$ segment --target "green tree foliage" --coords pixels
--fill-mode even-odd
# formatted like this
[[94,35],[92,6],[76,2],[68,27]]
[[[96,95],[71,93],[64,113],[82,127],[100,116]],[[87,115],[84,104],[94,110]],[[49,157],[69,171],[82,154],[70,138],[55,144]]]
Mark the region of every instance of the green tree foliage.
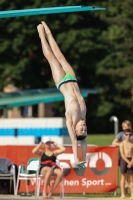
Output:
[[132,9],[133,3],[131,0],[123,1],[115,1],[109,0],[111,1],[101,1],[100,5],[107,8],[106,12],[94,12],[95,18],[100,19],[100,26],[101,32],[96,36],[98,45],[97,46],[97,55],[99,55],[95,67],[95,76],[97,80],[95,87],[101,88],[102,93],[98,97],[94,103],[94,108],[96,104],[97,105],[96,101],[99,100],[98,108],[94,110],[93,116],[99,118],[100,125],[101,129],[106,125],[104,123],[108,124],[106,120],[109,120],[110,114],[116,115],[121,121],[127,119],[132,120],[132,116],[131,109],[132,105],[131,96],[131,92],[133,85],[133,59],[132,55],[133,51],[133,38],[132,36],[133,32]]
[[[109,117],[112,115],[116,115],[120,120],[131,119],[131,89],[133,86],[133,65],[133,38],[132,40],[133,31],[132,10],[133,4],[132,0],[122,1],[121,0],[115,1],[110,0],[106,1],[102,0],[98,2],[95,0],[87,2],[84,0],[73,0],[61,1],[57,0],[49,1],[36,0],[36,1],[28,0],[18,1],[16,0],[7,2],[6,0],[0,0],[0,10],[7,10],[35,8],[61,6],[80,5],[90,5],[106,7],[107,11],[95,11],[87,12],[69,13],[23,17],[0,19],[0,89],[10,83],[15,85],[19,88],[24,89],[28,88],[32,89],[39,88],[54,87],[54,84],[48,62],[44,57],[42,53],[41,46],[36,27],[43,19],[50,27],[57,42],[65,56],[76,72],[78,81],[80,87],[89,88],[99,88],[101,92],[97,95],[90,95],[86,100],[88,110],[87,114],[88,132],[98,132],[113,131],[113,126],[109,121]],[[64,116],[64,103],[62,102],[54,105],[55,116]]]

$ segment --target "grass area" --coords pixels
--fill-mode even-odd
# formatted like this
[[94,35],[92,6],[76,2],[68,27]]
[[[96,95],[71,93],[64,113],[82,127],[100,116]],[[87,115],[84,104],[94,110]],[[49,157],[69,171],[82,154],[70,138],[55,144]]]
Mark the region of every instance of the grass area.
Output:
[[98,146],[107,146],[112,144],[112,142],[115,137],[115,135],[113,134],[88,134],[88,144],[94,144]]

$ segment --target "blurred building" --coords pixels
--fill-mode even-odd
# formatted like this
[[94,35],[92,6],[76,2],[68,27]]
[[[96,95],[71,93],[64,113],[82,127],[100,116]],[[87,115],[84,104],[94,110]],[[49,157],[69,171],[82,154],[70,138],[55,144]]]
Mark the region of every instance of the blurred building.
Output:
[[[23,118],[29,117],[27,118],[38,117],[40,118],[45,117],[53,117],[54,112],[53,114],[52,107],[53,103],[49,103],[45,104],[44,103],[40,103],[36,105],[35,105],[20,107],[15,107],[11,109],[8,109],[7,114],[8,115],[7,118],[21,118],[25,117]],[[7,93],[12,92],[18,91],[18,88],[13,85],[10,84],[5,87],[4,87],[3,91]],[[4,116],[2,110],[0,110],[0,118],[4,118]]]

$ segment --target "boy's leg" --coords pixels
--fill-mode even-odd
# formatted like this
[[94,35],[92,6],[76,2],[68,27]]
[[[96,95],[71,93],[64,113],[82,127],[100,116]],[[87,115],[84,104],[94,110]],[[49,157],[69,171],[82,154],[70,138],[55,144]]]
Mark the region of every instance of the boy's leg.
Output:
[[132,174],[128,177],[130,177],[130,186],[131,196],[133,199],[133,174]]
[[126,196],[128,193],[128,189],[130,184],[129,183],[130,178],[129,180],[130,175],[129,175],[127,171],[125,182],[125,192]]
[[41,42],[42,46],[43,53],[46,58],[47,59],[49,63],[51,68],[52,74],[54,81],[56,84],[59,83],[60,80],[64,77],[65,73],[61,65],[53,53],[45,37],[45,35],[44,28],[42,24],[39,24],[37,27],[37,28]]
[[54,38],[53,37],[51,32],[49,28],[45,22],[42,22],[43,26],[44,26],[45,32],[46,33],[49,44],[55,56],[60,63],[63,68],[65,72],[66,73],[70,74],[76,77],[74,71],[67,61],[66,60],[64,56],[60,50]]
[[130,179],[129,178],[130,176],[127,171],[125,183],[125,188],[128,188],[129,186],[129,181]]
[[121,187],[121,197],[124,198],[125,196],[125,184],[126,174],[121,174],[121,185],[120,183]]

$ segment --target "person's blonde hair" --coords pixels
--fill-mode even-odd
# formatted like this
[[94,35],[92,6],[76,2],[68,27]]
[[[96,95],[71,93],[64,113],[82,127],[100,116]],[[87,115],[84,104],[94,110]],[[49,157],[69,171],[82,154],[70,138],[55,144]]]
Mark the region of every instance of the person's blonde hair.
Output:
[[130,121],[128,120],[126,120],[122,122],[122,126],[125,124],[130,127],[131,127],[132,130],[132,125]]

